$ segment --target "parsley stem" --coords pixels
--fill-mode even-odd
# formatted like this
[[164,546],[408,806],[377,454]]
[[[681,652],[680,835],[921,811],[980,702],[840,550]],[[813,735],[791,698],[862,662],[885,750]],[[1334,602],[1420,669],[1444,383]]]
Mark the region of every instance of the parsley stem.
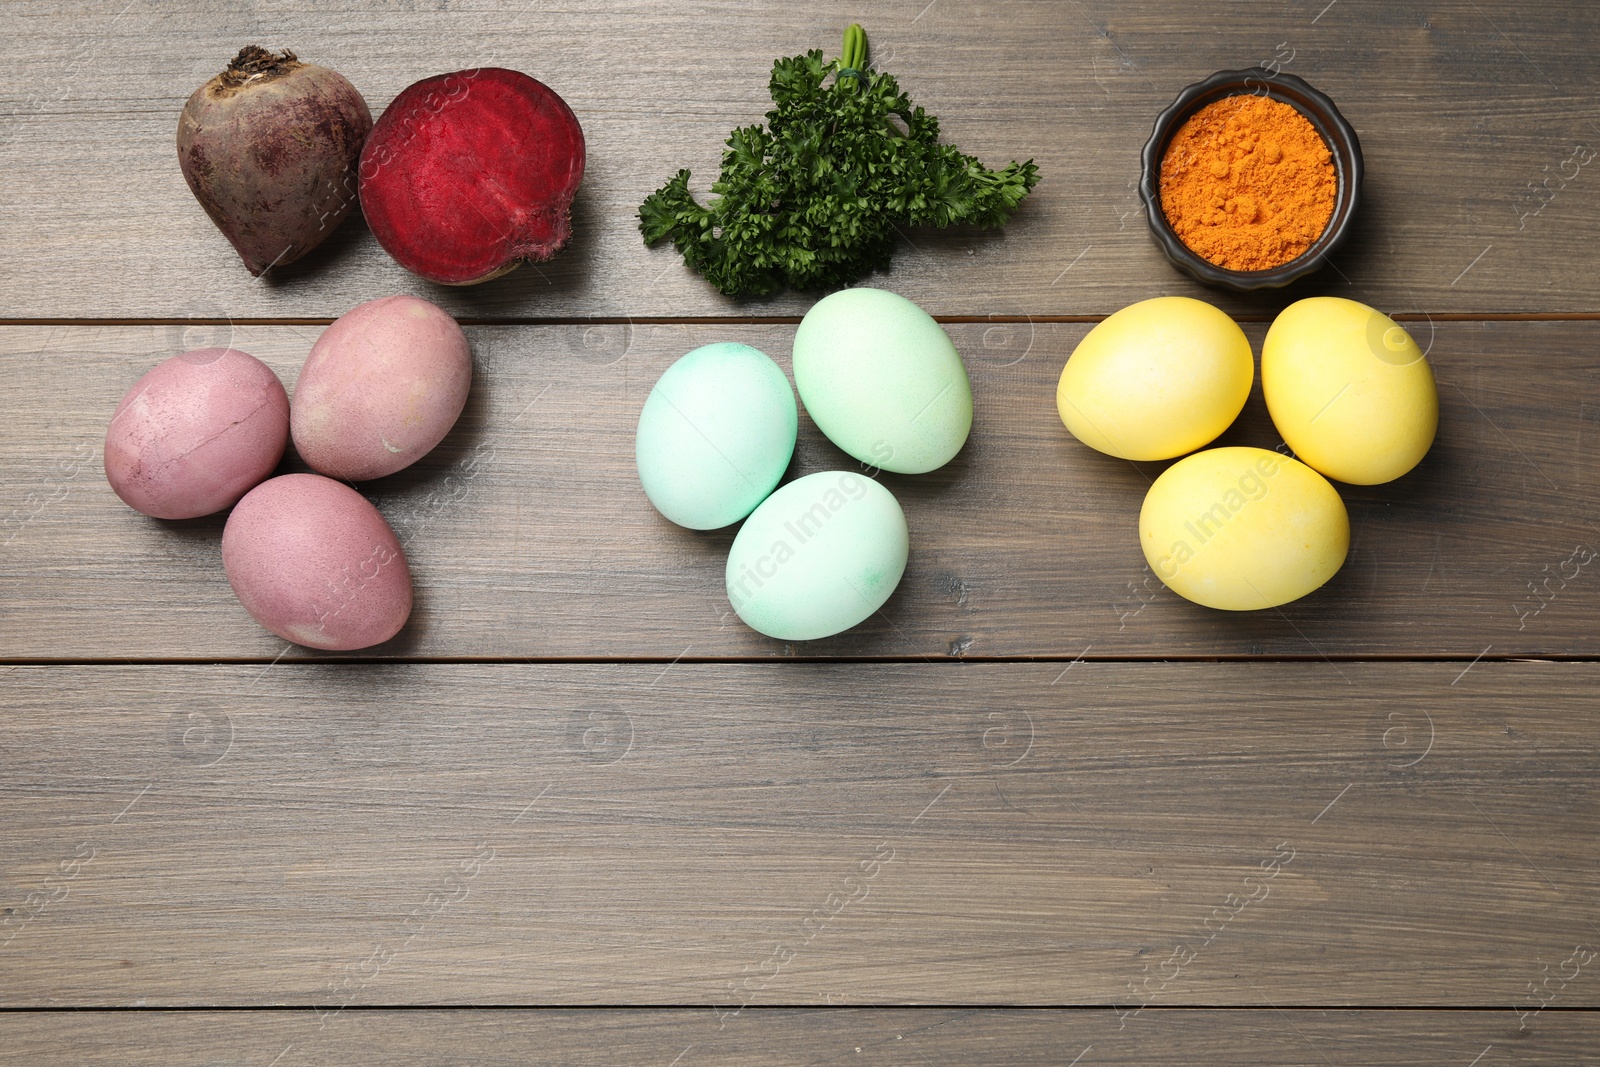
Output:
[[[858,75],[865,75],[868,58],[868,44],[864,29],[859,24],[851,23],[844,32],[843,43],[838,64],[841,77],[847,71],[853,72],[852,77],[859,81]],[[854,92],[857,86],[851,83],[847,91]]]

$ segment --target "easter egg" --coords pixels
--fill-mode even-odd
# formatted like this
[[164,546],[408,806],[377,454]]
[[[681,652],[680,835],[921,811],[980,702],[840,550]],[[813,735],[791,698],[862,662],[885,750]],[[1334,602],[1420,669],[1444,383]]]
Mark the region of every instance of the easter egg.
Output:
[[289,641],[318,649],[347,650],[365,648],[390,639],[406,624],[414,601],[408,562],[394,532],[378,510],[353,488],[320,475],[295,473],[270,479],[247,493],[232,510],[223,531],[221,550],[224,569],[234,592],[248,613],[267,630]]
[[1226,610],[1254,610],[1282,605],[1314,591],[1335,574],[1346,558],[1350,536],[1348,516],[1341,498],[1330,483],[1310,467],[1272,451],[1244,446],[1205,450],[1178,461],[1160,475],[1148,490],[1139,518],[1141,546],[1152,570],[1174,592],[1204,606]]
[[1298,458],[1327,477],[1350,484],[1367,485],[1391,481],[1413,469],[1431,447],[1438,426],[1438,396],[1434,378],[1426,357],[1406,331],[1386,315],[1366,305],[1344,298],[1316,297],[1295,302],[1278,315],[1265,338],[1262,354],[1263,394],[1274,425]]
[[234,349],[211,348],[186,352],[163,361],[140,378],[116,407],[105,436],[104,467],[109,484],[125,503],[144,514],[163,519],[187,519],[222,511],[271,474],[283,455],[289,436],[289,400],[275,372],[252,356]]
[[785,641],[811,640],[839,633],[872,616],[892,594],[903,575],[909,552],[908,531],[903,511],[891,493],[875,481],[853,472],[827,471],[802,477],[776,491],[755,509],[734,539],[725,571],[726,590],[735,611],[744,622],[761,633]]
[[1056,407],[1067,429],[1084,444],[1118,458],[1142,461],[1175,458],[1208,444],[1231,425],[1248,399],[1254,370],[1251,346],[1240,327],[1215,306],[1187,297],[1159,297],[1122,308],[1091,329],[1067,360],[1058,382]]
[[794,339],[793,364],[796,387],[810,417],[831,441],[854,458],[870,466],[898,473],[924,473],[943,466],[960,451],[970,431],[973,411],[970,383],[956,348],[939,324],[916,304],[896,294],[872,288],[851,288],[834,293],[817,302],[804,316]]
[[654,385],[642,410],[636,432],[636,463],[640,481],[650,502],[670,521],[692,529],[716,529],[744,519],[776,487],[791,459],[797,441],[798,415],[794,394],[783,371],[765,353],[744,344],[725,342],[700,347],[679,358]]
[[453,318],[433,303],[405,294],[365,302],[340,317],[319,336],[299,374],[291,407],[291,431],[298,454],[315,470],[332,477],[356,481],[378,478],[397,472],[423,457],[444,439],[463,410],[470,389],[472,365],[467,337]]

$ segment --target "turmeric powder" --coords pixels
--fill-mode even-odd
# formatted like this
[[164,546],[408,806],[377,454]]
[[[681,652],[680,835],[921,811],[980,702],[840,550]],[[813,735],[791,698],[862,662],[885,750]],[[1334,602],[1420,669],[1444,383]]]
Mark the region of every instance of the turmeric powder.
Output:
[[1280,266],[1303,254],[1321,235],[1332,217],[1338,182],[1328,145],[1306,117],[1288,103],[1262,96],[1236,95],[1210,103],[1191,116],[1172,138],[1162,160],[1160,183],[1161,206],[1169,224],[1188,248],[1212,264],[1236,271],[1262,271]]

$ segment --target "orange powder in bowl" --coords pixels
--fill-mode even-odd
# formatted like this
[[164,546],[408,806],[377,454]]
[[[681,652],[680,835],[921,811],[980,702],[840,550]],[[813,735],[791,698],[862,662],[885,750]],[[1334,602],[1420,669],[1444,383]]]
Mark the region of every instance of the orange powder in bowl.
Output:
[[1188,248],[1212,264],[1235,271],[1261,271],[1281,266],[1303,254],[1324,232],[1333,213],[1338,180],[1328,146],[1309,120],[1291,105],[1264,96],[1238,95],[1218,100],[1200,109],[1175,133],[1163,156],[1160,178],[1161,205],[1167,221]]

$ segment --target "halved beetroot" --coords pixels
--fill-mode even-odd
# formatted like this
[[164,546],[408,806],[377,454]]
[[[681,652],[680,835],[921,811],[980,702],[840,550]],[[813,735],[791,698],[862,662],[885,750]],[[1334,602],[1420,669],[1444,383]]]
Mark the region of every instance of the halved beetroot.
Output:
[[561,97],[533,77],[505,68],[478,68],[429,78],[415,83],[398,95],[373,128],[360,160],[359,197],[367,222],[381,245],[405,268],[439,284],[468,285],[500,276],[524,260],[547,261],[565,246],[571,234],[570,205],[585,170],[585,144],[580,124]]

